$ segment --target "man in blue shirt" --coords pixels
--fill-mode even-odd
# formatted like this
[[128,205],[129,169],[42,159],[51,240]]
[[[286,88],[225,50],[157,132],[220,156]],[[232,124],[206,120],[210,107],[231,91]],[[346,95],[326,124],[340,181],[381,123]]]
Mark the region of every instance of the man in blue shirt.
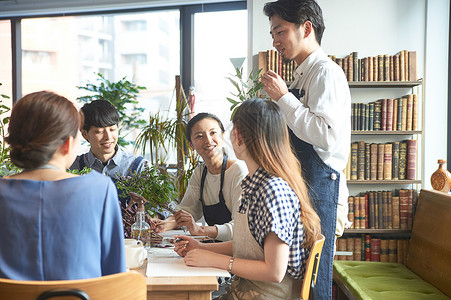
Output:
[[[96,100],[84,105],[81,109],[85,118],[83,127],[81,131],[82,135],[90,144],[90,151],[78,156],[70,168],[72,170],[77,169],[82,170],[85,166],[110,177],[116,182],[118,176],[128,176],[135,172],[142,172],[149,162],[140,156],[138,157],[130,153],[122,151],[117,145],[119,116],[117,110],[109,101],[103,100]],[[126,206],[126,199],[121,199],[122,207]]]

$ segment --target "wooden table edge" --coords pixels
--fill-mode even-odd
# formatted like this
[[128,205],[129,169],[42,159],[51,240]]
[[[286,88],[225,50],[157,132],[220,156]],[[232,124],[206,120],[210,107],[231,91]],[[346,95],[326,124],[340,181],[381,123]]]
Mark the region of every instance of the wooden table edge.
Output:
[[177,277],[146,277],[147,291],[188,291],[186,290],[195,291],[213,291],[218,289],[218,284],[216,276],[191,276],[187,277],[179,276]]

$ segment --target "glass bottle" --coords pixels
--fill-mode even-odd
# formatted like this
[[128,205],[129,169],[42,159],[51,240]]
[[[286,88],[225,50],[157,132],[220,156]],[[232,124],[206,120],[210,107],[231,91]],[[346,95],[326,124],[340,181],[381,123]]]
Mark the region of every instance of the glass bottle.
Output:
[[148,250],[150,247],[151,228],[149,224],[145,221],[145,216],[144,203],[142,202],[138,204],[138,208],[136,213],[135,222],[131,227],[131,234],[134,239],[142,241],[145,248]]
[[434,190],[441,191],[447,193],[450,191],[451,181],[451,174],[447,169],[443,168],[443,166],[446,162],[447,161],[443,159],[439,159],[438,162],[439,166],[437,170],[432,174],[431,179],[431,184]]

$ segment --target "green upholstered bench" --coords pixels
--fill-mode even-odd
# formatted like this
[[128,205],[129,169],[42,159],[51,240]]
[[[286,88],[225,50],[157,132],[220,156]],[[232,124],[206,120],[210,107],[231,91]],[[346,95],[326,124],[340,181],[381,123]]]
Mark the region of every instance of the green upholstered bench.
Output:
[[[345,285],[340,287],[342,290],[347,288],[349,290],[344,294],[350,294],[355,295],[355,299],[391,299],[395,300],[428,299],[434,300],[449,299],[449,297],[445,295],[439,290],[427,282],[403,265],[394,263],[367,262],[351,261],[334,261],[334,280]],[[348,299],[353,297],[348,295]]]
[[356,299],[407,299],[451,299],[451,196],[440,192],[421,190],[414,222],[407,258],[406,266],[399,264],[362,261],[334,261],[334,280],[337,285],[339,298]]

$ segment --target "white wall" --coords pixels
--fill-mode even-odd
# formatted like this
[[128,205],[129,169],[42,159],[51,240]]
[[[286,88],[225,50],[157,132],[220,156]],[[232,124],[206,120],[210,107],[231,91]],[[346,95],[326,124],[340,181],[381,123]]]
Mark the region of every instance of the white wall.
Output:
[[[425,188],[430,188],[430,176],[437,169],[437,158],[446,158],[447,152],[447,107],[449,16],[450,8],[449,0],[342,0],[317,0],[322,9],[326,28],[322,41],[322,46],[326,53],[343,57],[354,51],[358,52],[359,57],[375,56],[381,54],[387,54],[392,55],[401,50],[416,50],[418,62],[418,77],[424,79],[424,120],[425,124],[422,142],[424,147],[424,167],[422,176]],[[261,51],[272,49],[272,41],[269,34],[269,20],[263,13],[263,7],[267,0],[248,0],[249,20],[253,20],[249,31],[250,57]]]

